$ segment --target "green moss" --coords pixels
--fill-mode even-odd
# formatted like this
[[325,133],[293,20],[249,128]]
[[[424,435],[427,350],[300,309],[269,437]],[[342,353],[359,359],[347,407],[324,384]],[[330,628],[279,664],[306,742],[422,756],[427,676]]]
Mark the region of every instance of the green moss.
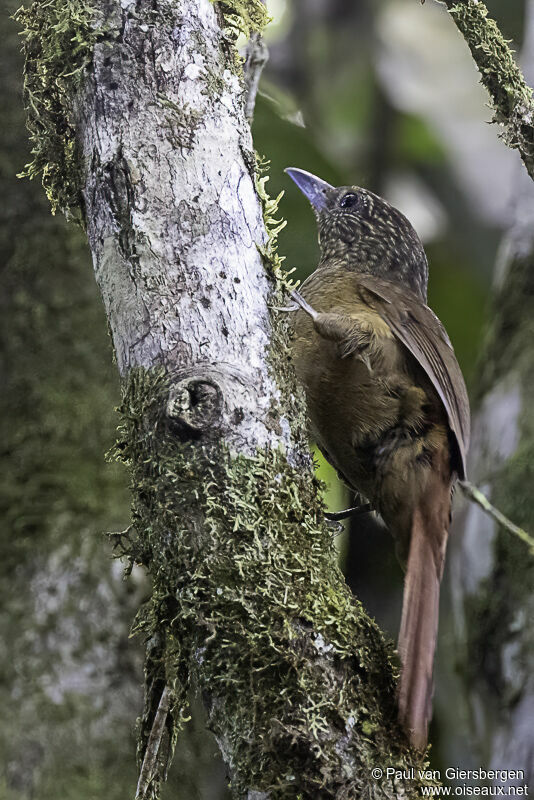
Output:
[[235,32],[235,34],[241,33],[249,37],[254,32],[261,33],[269,21],[269,17],[264,3],[260,0],[211,0],[218,6],[222,12],[225,23],[228,29]]
[[471,50],[481,75],[481,81],[493,95],[497,113],[505,118],[497,121],[505,121],[508,116],[513,113],[518,103],[528,107],[532,105],[532,91],[525,82],[522,74],[513,57],[513,53],[495,21],[489,17],[487,7],[481,2],[461,2],[448,3],[450,13]]
[[288,278],[288,274],[281,269],[284,258],[279,255],[277,247],[277,239],[280,232],[287,224],[285,220],[277,218],[279,203],[283,196],[283,191],[275,198],[271,198],[267,191],[266,186],[269,179],[267,172],[269,162],[256,157],[255,184],[257,194],[262,204],[264,224],[268,235],[266,246],[259,249],[271,276],[277,284],[276,290],[289,291],[295,286]]
[[534,143],[534,106],[531,88],[527,85],[521,71],[514,60],[513,53],[495,21],[488,16],[488,11],[484,3],[477,0],[446,0],[448,9],[458,28],[468,45],[480,73],[480,81],[488,90],[495,112],[494,121],[505,126],[502,135],[508,146],[519,150],[531,174],[534,170],[532,163],[532,154]]
[[[134,371],[129,378],[121,411],[123,421],[116,453],[130,466],[133,492],[132,530],[122,544],[122,551],[148,568],[153,580],[152,598],[139,614],[136,629],[143,632],[150,644],[147,665],[148,710],[140,734],[144,744],[163,684],[170,683],[176,699],[172,737],[185,713],[185,696],[190,674],[208,706],[209,726],[222,741],[234,776],[236,797],[249,786],[283,799],[297,785],[303,797],[343,797],[342,790],[357,792],[369,784],[371,767],[380,763],[404,763],[408,755],[395,721],[395,665],[393,650],[351,594],[337,568],[333,541],[324,524],[318,483],[306,467],[291,467],[282,452],[259,451],[252,457],[232,455],[223,445],[182,442],[163,413],[170,381],[162,372]],[[346,752],[355,768],[344,776],[340,762]],[[397,796],[386,783],[376,797]],[[341,731],[339,737],[331,738],[332,729]]]
[[25,56],[24,91],[27,108],[33,159],[26,167],[22,175],[31,178],[40,176],[54,214],[58,209],[79,220],[80,190],[78,176],[78,159],[73,110],[74,96],[84,69],[90,61],[95,43],[104,38],[104,30],[95,23],[95,14],[90,5],[82,0],[49,0],[45,2],[35,2],[27,9],[21,8],[14,17],[22,26]]

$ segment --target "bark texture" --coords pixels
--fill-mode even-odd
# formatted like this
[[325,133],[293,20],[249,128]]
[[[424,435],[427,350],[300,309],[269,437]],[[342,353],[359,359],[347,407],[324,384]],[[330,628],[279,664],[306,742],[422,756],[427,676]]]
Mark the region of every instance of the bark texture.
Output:
[[[152,578],[152,596],[139,611],[136,626],[147,642],[145,713],[138,738],[142,758],[164,687],[171,691],[171,711],[160,755],[162,769],[182,723],[189,679],[202,694],[212,728],[230,773],[234,795],[241,798],[404,797],[414,794],[417,785],[402,775],[376,780],[372,767],[408,767],[422,760],[408,750],[395,720],[393,651],[348,591],[335,564],[332,540],[322,523],[322,509],[305,442],[301,401],[288,366],[284,322],[270,314],[268,304],[282,302],[273,240],[275,204],[266,197],[244,115],[241,72],[235,49],[236,29],[259,25],[266,12],[260,2],[213,4],[208,0],[95,2],[92,7],[56,2],[35,5],[21,17],[26,27],[26,79],[37,160],[47,153],[55,162],[43,177],[68,175],[47,185],[52,200],[74,215],[78,203],[93,253],[95,272],[105,304],[123,384],[122,427],[116,453],[130,465],[133,492],[132,527],[115,541],[119,553],[146,567]],[[69,149],[46,147],[58,130],[68,131]],[[147,794],[158,793],[158,773],[155,769]],[[72,54],[73,30],[81,43]]]
[[[534,562],[526,544],[506,531],[498,530],[496,524],[475,505],[470,505],[459,519],[452,545],[451,569],[455,619],[458,638],[462,645],[460,660],[461,672],[467,686],[471,725],[484,764],[492,768],[524,771],[524,778],[514,782],[520,785],[531,784],[534,779],[534,736],[532,722],[534,715]],[[496,268],[492,322],[488,335],[478,382],[478,408],[474,421],[470,460],[470,476],[508,517],[531,533],[534,529],[534,504],[531,491],[534,453],[534,420],[532,408],[532,394],[534,390],[534,353],[532,347],[532,306],[534,291],[534,185],[523,169],[518,169],[515,199],[515,221],[503,242]],[[527,75],[534,76],[534,8],[530,5],[523,61]]]

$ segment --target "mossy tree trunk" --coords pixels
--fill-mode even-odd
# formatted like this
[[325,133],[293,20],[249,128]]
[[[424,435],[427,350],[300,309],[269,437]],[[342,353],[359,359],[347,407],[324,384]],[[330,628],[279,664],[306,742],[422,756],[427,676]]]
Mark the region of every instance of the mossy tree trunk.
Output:
[[[130,465],[133,500],[131,528],[115,540],[118,552],[146,568],[152,579],[152,596],[139,611],[136,626],[146,640],[146,708],[138,740],[143,759],[161,698],[170,697],[170,710],[159,755],[160,763],[171,749],[186,712],[186,690],[190,683],[201,692],[209,720],[228,768],[235,798],[305,798],[402,797],[414,795],[418,784],[399,773],[376,780],[372,769],[409,768],[423,760],[408,749],[395,721],[393,650],[347,589],[336,564],[331,537],[322,522],[322,508],[305,439],[301,400],[289,366],[284,318],[269,308],[284,301],[274,240],[274,204],[266,197],[244,115],[241,69],[235,49],[236,29],[261,26],[265,10],[260,2],[213,4],[207,0],[99,1],[87,6],[56,1],[34,5],[19,17],[26,28],[26,84],[35,149],[34,171],[40,171],[52,202],[85,224],[112,336],[123,389],[122,426],[116,453]],[[157,795],[160,769],[153,768],[146,795]]]
[[[97,796],[120,800],[136,777],[131,758],[134,724],[141,698],[138,673],[142,662],[140,648],[127,640],[132,616],[142,594],[142,581],[123,582],[119,564],[111,562],[103,532],[123,526],[128,517],[127,483],[117,465],[106,464],[104,454],[114,442],[116,422],[112,408],[120,400],[118,379],[109,358],[111,353],[105,318],[91,272],[91,258],[82,233],[49,213],[48,203],[37,185],[16,179],[29,157],[21,98],[22,60],[18,27],[2,13],[0,20],[3,125],[0,129],[0,261],[2,268],[0,311],[1,390],[0,395],[1,444],[0,535],[0,710],[0,796],[6,800],[53,799],[77,800]],[[19,4],[10,1],[5,10],[14,13]]]
[[[494,768],[526,771],[526,780],[518,779],[517,784],[531,783],[534,778],[534,733],[532,723],[534,708],[534,563],[525,543],[497,525],[476,506],[470,505],[459,517],[451,538],[451,572],[457,643],[462,643],[458,657],[460,671],[467,688],[472,731],[484,763]],[[534,454],[534,424],[532,402],[534,387],[534,351],[532,345],[532,307],[534,296],[534,187],[529,177],[521,174],[516,223],[508,235],[496,278],[493,319],[482,360],[483,366],[478,385],[478,410],[474,418],[470,463],[470,477],[503,513],[526,530],[534,531],[534,500],[532,494]]]
[[[496,769],[522,770],[525,776],[509,782],[522,785],[534,782],[534,648],[534,560],[523,542],[499,527],[476,506],[471,505],[458,517],[451,541],[451,572],[459,670],[467,691],[471,731],[482,765]],[[532,533],[534,529],[534,500],[532,489],[534,470],[534,415],[532,401],[534,390],[533,304],[534,296],[534,184],[519,163],[514,195],[514,221],[503,242],[495,272],[492,322],[481,358],[470,457],[470,477],[510,519]],[[527,78],[534,78],[534,3],[530,2],[523,58]]]

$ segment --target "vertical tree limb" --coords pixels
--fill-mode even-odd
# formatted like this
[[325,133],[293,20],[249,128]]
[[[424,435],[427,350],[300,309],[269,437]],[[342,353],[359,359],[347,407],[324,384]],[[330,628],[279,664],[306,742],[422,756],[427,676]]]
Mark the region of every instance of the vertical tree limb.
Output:
[[118,565],[110,561],[102,533],[108,525],[121,526],[129,516],[126,480],[117,465],[105,464],[104,453],[116,438],[113,408],[120,399],[115,368],[110,363],[106,321],[91,272],[91,260],[83,234],[50,215],[49,205],[39,187],[16,178],[29,156],[21,97],[22,60],[19,31],[10,17],[21,3],[9,0],[0,14],[0,57],[2,125],[0,131],[0,260],[2,275],[0,298],[0,465],[2,476],[0,491],[0,636],[2,643],[0,658],[0,795],[11,800],[55,800],[75,792],[78,797],[104,794],[107,800],[120,800],[135,780],[131,733],[141,695],[138,675],[142,663],[140,648],[127,640],[132,616],[143,592],[139,580],[125,584]]
[[[524,778],[510,783],[531,784],[534,778],[534,739],[531,722],[534,705],[534,603],[532,589],[534,582],[534,560],[522,541],[502,530],[474,504],[470,504],[457,519],[451,542],[451,573],[456,633],[459,644],[458,666],[467,694],[471,731],[482,763],[493,769],[524,770]],[[514,220],[504,239],[496,266],[492,320],[481,361],[477,387],[478,401],[474,418],[469,470],[471,477],[498,508],[526,530],[534,530],[534,506],[531,489],[532,467],[534,456],[534,429],[531,398],[534,387],[534,360],[532,348],[532,299],[534,295],[534,186],[525,171],[518,166],[514,195]],[[528,77],[534,74],[534,5],[530,2],[522,61]]]
[[268,50],[262,36],[259,32],[253,32],[250,38],[247,46],[246,57],[244,68],[245,84],[245,116],[250,125],[253,119],[255,103],[262,71],[268,59]]
[[[241,67],[235,51],[235,29],[260,27],[266,11],[258,0],[213,5],[209,0],[160,0],[146,5],[130,0],[96,0],[90,9],[80,2],[52,0],[19,15],[26,28],[27,96],[37,158],[29,172],[41,171],[53,203],[84,220],[112,336],[123,388],[122,425],[116,453],[130,466],[133,496],[131,531],[120,543],[123,554],[146,567],[152,579],[152,597],[140,610],[134,629],[146,637],[146,706],[140,733],[140,762],[144,760],[164,686],[168,686],[173,716],[166,720],[170,751],[185,714],[185,692],[190,681],[202,694],[209,721],[227,765],[236,798],[408,796],[420,782],[399,773],[376,779],[373,766],[408,768],[423,760],[408,749],[396,722],[394,653],[348,591],[338,570],[304,436],[303,406],[289,366],[284,319],[270,317],[268,306],[281,303],[281,286],[273,240],[275,203],[268,201],[258,172],[244,109]],[[159,778],[154,775],[145,796],[157,797]]]

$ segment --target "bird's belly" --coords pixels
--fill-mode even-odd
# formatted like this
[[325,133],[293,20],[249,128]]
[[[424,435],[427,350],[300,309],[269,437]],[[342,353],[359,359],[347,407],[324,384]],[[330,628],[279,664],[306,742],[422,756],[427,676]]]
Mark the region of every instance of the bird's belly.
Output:
[[363,484],[374,478],[369,474],[368,451],[386,432],[397,424],[400,413],[400,401],[396,389],[397,380],[394,374],[384,374],[382,370],[370,371],[362,361],[353,356],[341,360],[334,352],[335,345],[328,342],[319,342],[319,352],[310,352],[307,358],[297,364],[297,373],[305,388],[312,436],[327,458],[353,487],[365,493]]
[[295,362],[298,377],[305,387],[312,437],[345,482],[366,497],[380,510],[385,506],[392,507],[403,502],[403,496],[415,492],[422,446],[423,408],[428,399],[424,391],[414,386],[413,381],[404,368],[404,354],[394,342],[378,349],[376,359],[371,355],[370,369],[356,354],[340,359],[334,343],[312,336],[307,347],[299,349]]

